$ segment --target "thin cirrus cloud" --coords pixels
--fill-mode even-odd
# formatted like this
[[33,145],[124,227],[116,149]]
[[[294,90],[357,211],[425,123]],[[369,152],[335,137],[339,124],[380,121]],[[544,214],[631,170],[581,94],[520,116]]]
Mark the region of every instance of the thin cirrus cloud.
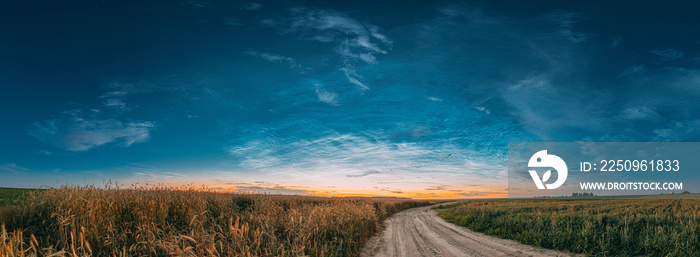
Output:
[[639,107],[631,107],[622,111],[621,113],[621,117],[631,120],[659,120],[663,118],[657,112],[650,108],[645,106],[641,106]]
[[[480,113],[495,114],[502,119],[515,121],[524,130],[544,140],[549,140],[569,136],[564,132],[576,127],[595,129],[601,125],[598,120],[588,108],[595,108],[589,101],[597,97],[584,99],[577,96],[592,96],[590,92],[578,86],[573,86],[570,77],[577,76],[579,70],[585,70],[580,64],[587,58],[581,49],[588,36],[576,30],[576,23],[584,18],[574,12],[559,12],[524,18],[514,18],[463,4],[446,5],[440,9],[442,16],[417,25],[417,43],[421,52],[413,58],[422,62],[427,77],[431,71],[452,79],[442,82],[446,84],[455,83],[453,92],[459,92],[458,97],[467,102]],[[455,48],[440,42],[451,42],[461,47]],[[460,59],[459,68],[453,67],[455,58]],[[446,97],[446,101],[454,98]]]
[[299,65],[297,62],[297,60],[291,57],[284,56],[270,53],[251,51],[246,51],[245,54],[261,58],[268,61],[278,63],[287,64],[290,69],[299,68],[303,68],[303,66]]
[[[697,71],[662,68],[643,63],[622,70],[607,84],[588,79],[590,64],[596,62],[586,49],[596,38],[577,31],[577,23],[586,18],[574,12],[557,12],[529,18],[513,18],[461,5],[452,5],[441,9],[437,16],[407,29],[417,34],[393,36],[392,40],[382,34],[379,28],[332,10],[293,9],[290,17],[264,22],[287,35],[292,34],[302,41],[313,41],[334,46],[333,54],[338,60],[337,77],[362,92],[367,92],[378,82],[372,79],[383,76],[389,81],[355,103],[342,98],[350,92],[337,87],[338,82],[319,72],[310,74],[301,81],[311,82],[297,91],[312,89],[307,98],[285,98],[294,108],[294,120],[316,121],[323,125],[313,129],[307,124],[289,125],[287,120],[259,120],[260,134],[247,133],[226,149],[234,161],[235,170],[258,174],[294,184],[334,186],[339,190],[343,185],[355,183],[374,186],[376,190],[398,194],[409,192],[411,183],[444,192],[449,187],[433,188],[438,184],[460,189],[455,181],[471,180],[493,185],[503,182],[504,159],[491,157],[503,153],[508,141],[529,140],[597,140],[607,141],[634,140],[683,140],[694,133],[693,111],[668,112],[668,110],[689,110],[688,103],[675,105],[668,99],[678,96],[698,95],[692,83]],[[385,67],[378,60],[390,51],[394,43],[416,42],[416,52],[401,53],[410,61],[404,66]],[[272,54],[262,51],[246,53],[273,62],[291,66],[308,59],[297,54]],[[465,191],[462,196],[483,196],[485,191]],[[338,107],[317,109],[316,101]],[[325,109],[346,109],[353,113],[329,112]],[[666,96],[658,94],[659,85],[665,85]],[[295,111],[308,107],[310,111],[302,114]],[[669,59],[679,55],[666,51]],[[620,94],[633,96],[626,99],[617,98]],[[284,112],[285,106],[277,106],[276,111]],[[304,99],[315,103],[306,105]],[[413,70],[403,67],[418,66]]]
[[685,56],[685,52],[682,51],[677,49],[671,48],[666,48],[668,49],[657,50],[653,50],[649,52],[653,54],[661,57],[666,60],[675,60]]
[[127,92],[121,91],[110,91],[100,96],[101,99],[104,99],[103,104],[105,107],[112,108],[117,109],[115,110],[125,111],[129,108],[124,100],[127,94]]
[[431,101],[439,102],[443,102],[444,100],[444,99],[437,97],[433,96],[429,96],[425,98]]
[[[468,173],[478,177],[473,180],[485,180],[498,181],[505,168],[493,162],[493,157],[448,146],[434,147],[413,143],[394,143],[384,140],[369,140],[363,137],[350,134],[335,134],[312,140],[297,140],[273,138],[250,141],[243,146],[232,146],[227,150],[237,161],[237,168],[260,174],[267,174],[272,178],[287,182],[303,182],[307,184],[332,185],[351,185],[355,183],[362,183],[366,185],[377,185],[415,183],[423,186],[430,186],[436,183],[445,184]],[[468,158],[464,153],[471,153]]]
[[335,52],[342,61],[342,65],[339,69],[350,83],[363,91],[368,91],[372,88],[361,80],[362,76],[357,73],[356,67],[361,64],[370,65],[378,64],[377,56],[387,54],[393,43],[387,36],[383,34],[378,26],[370,24],[362,23],[342,13],[330,10],[312,10],[305,8],[293,8],[290,17],[278,19],[267,19],[262,21],[263,25],[273,26],[285,33],[297,35],[299,39],[304,40],[321,42],[335,45]]
[[365,25],[354,19],[344,14],[338,12],[327,10],[314,10],[298,9],[292,11],[294,16],[291,20],[289,27],[290,31],[302,34],[302,39],[324,42],[334,42],[338,44],[338,53],[347,58],[360,59],[367,62],[369,59],[362,59],[361,54],[386,54],[387,52],[380,47],[378,43],[390,47],[393,42],[381,33],[379,27],[370,24]]
[[144,183],[151,184],[181,182],[187,181],[188,179],[192,179],[187,175],[180,172],[170,171],[164,171],[152,168],[147,166],[135,164],[135,165],[139,171],[133,172],[131,180],[135,183]]
[[[417,190],[432,193],[460,193],[466,197],[486,196],[495,190],[472,185],[502,185],[508,141],[697,141],[700,137],[697,100],[700,95],[697,64],[688,64],[695,53],[681,45],[662,45],[649,49],[638,49],[634,35],[585,32],[600,25],[575,10],[543,9],[516,16],[493,9],[461,3],[426,4],[421,13],[392,17],[388,24],[385,14],[354,9],[283,8],[267,5],[189,1],[188,6],[201,10],[191,15],[206,21],[218,20],[232,27],[220,32],[214,27],[202,31],[204,37],[219,38],[223,32],[234,40],[223,44],[240,51],[244,58],[234,60],[236,70],[194,67],[205,55],[192,54],[187,66],[171,66],[183,74],[174,79],[149,78],[158,75],[104,74],[104,78],[125,76],[134,81],[161,81],[155,83],[109,84],[103,94],[79,102],[99,102],[98,106],[85,107],[30,124],[24,131],[41,142],[69,151],[88,151],[102,146],[132,146],[149,140],[156,129],[162,126],[162,136],[180,136],[194,133],[210,135],[201,139],[200,154],[189,157],[194,166],[174,173],[140,167],[123,168],[114,174],[132,173],[137,181],[189,181],[196,177],[242,182],[240,189],[261,192],[288,192],[324,190],[340,192],[363,187],[381,194],[406,195]],[[224,156],[216,160],[200,160],[198,156],[219,156],[223,148]],[[235,7],[231,11],[209,12],[205,9]],[[177,113],[181,119],[165,118],[162,113]],[[169,147],[160,141],[152,140],[153,147]],[[168,166],[155,158],[153,166]],[[264,177],[270,184],[252,183]],[[214,47],[218,44],[205,44],[195,47]],[[214,171],[210,176],[198,170]],[[309,186],[309,190],[289,185]]]
[[156,127],[154,122],[123,122],[112,118],[100,119],[83,118],[80,114],[64,114],[64,117],[35,123],[27,129],[27,133],[41,142],[47,144],[70,151],[86,151],[95,147],[111,143],[117,143],[125,147],[127,147],[133,144],[147,141],[151,131]]
[[151,133],[156,127],[156,122],[150,121],[130,120],[124,121],[117,118],[125,113],[133,109],[135,105],[126,103],[125,99],[130,95],[141,91],[147,92],[144,85],[127,84],[116,82],[111,82],[105,86],[110,90],[98,97],[102,102],[102,106],[97,108],[75,109],[62,112],[60,117],[34,123],[24,131],[28,134],[43,143],[72,152],[91,150],[96,147],[112,143],[124,147],[128,147],[134,144],[148,141]]
[[[467,176],[473,183],[494,184],[502,183],[505,167],[502,150],[510,136],[519,137],[522,133],[513,129],[511,119],[519,121],[524,128],[544,137],[551,136],[553,132],[584,124],[571,124],[568,119],[576,115],[542,114],[539,109],[569,103],[570,99],[559,97],[571,94],[566,88],[556,88],[559,77],[566,77],[575,63],[568,60],[577,55],[569,51],[587,38],[573,29],[577,16],[561,14],[525,21],[491,15],[456,6],[448,8],[433,20],[416,25],[414,38],[396,38],[396,42],[417,41],[419,51],[406,55],[421,67],[416,70],[405,70],[401,67],[369,69],[362,70],[367,79],[360,75],[356,65],[380,65],[375,59],[388,51],[393,43],[375,28],[333,11],[296,10],[284,26],[279,22],[270,23],[303,39],[333,44],[342,63],[340,70],[349,83],[368,92],[378,71],[393,75],[395,82],[383,84],[382,90],[363,96],[362,103],[344,102],[342,106],[337,105],[340,95],[324,86],[321,78],[313,78],[317,101],[351,110],[355,116],[315,109],[303,118],[323,124],[317,128],[305,123],[303,127],[288,125],[282,121],[260,124],[264,130],[244,135],[227,149],[234,161],[236,170],[244,170],[291,183],[312,184],[341,187],[353,183],[372,185],[375,190],[401,194],[416,188],[423,190],[439,184],[460,188],[455,181],[464,181]],[[460,44],[464,49],[457,49],[438,43],[451,41]],[[461,58],[466,65],[455,71],[454,58]],[[532,66],[541,67],[542,72],[536,75],[529,71]],[[543,92],[552,92],[542,101],[534,101]],[[415,99],[424,99],[424,105],[415,105]],[[542,26],[543,20],[554,21],[550,26]],[[287,132],[286,126],[292,126],[296,132]],[[307,105],[296,104],[295,109]],[[460,33],[473,30],[477,33]],[[491,68],[506,63],[498,69]],[[502,117],[509,113],[514,117]]]
[[[587,53],[587,45],[592,43],[609,44],[608,40],[598,40],[576,30],[578,22],[586,20],[586,16],[572,12],[556,12],[532,18],[514,18],[462,5],[450,5],[441,9],[444,16],[418,26],[418,42],[423,52],[416,59],[425,59],[424,67],[437,67],[443,75],[462,80],[470,86],[459,89],[467,100],[477,104],[479,98],[490,98],[488,103],[472,105],[480,111],[515,120],[522,129],[536,136],[540,140],[553,141],[582,140],[605,141],[648,141],[689,140],[699,135],[692,128],[699,110],[691,99],[700,95],[697,85],[699,70],[693,67],[674,67],[671,62],[660,62],[652,58],[621,69],[608,78],[595,78],[587,75],[597,71],[597,64],[603,60]],[[663,48],[659,50],[645,51],[641,54],[650,53],[666,61],[676,60],[685,57],[685,50],[674,48]],[[452,73],[449,63],[459,56],[464,64]],[[440,43],[448,41],[460,44],[460,49],[451,49]],[[459,33],[469,30],[473,33]]]
[[251,2],[243,5],[244,8],[248,10],[253,10],[253,11],[261,9],[263,6],[262,4],[253,2]]
[[248,193],[267,194],[274,194],[297,195],[309,195],[305,190],[291,189],[286,188],[281,186],[272,187],[250,186],[238,186],[237,189],[238,192]]
[[241,159],[240,165],[245,168],[262,170],[293,166],[304,168],[334,167],[333,169],[341,175],[355,175],[362,174],[373,167],[393,167],[397,164],[404,163],[397,166],[407,167],[411,165],[405,162],[427,154],[432,154],[429,150],[418,147],[412,144],[373,143],[361,137],[350,135],[334,135],[312,140],[303,140],[291,142],[254,140],[243,146],[231,147],[229,153]]
[[0,171],[10,172],[14,174],[24,173],[25,172],[31,170],[20,166],[15,163],[9,163],[1,166],[0,167]]
[[578,14],[573,12],[569,12],[559,11],[545,16],[548,23],[555,24],[558,28],[557,32],[561,36],[565,38],[574,43],[581,43],[587,40],[587,35],[583,33],[578,32],[574,29],[574,25],[582,20],[582,17]]
[[325,90],[322,85],[318,84],[315,84],[316,90],[315,88],[315,92],[319,101],[326,103],[330,105],[337,106],[336,99],[338,98],[338,94],[336,93]]
[[[635,140],[668,141],[696,141],[700,136],[700,131],[695,129],[700,122],[697,115],[700,111],[695,102],[700,93],[697,86],[700,70],[692,68],[681,68],[670,66],[665,66],[657,68],[635,68],[643,66],[633,66],[635,76],[625,76],[621,77],[623,87],[628,93],[627,99],[619,99],[622,102],[620,116],[628,120],[645,122],[645,127],[634,126],[635,123],[624,123],[618,125],[628,131],[635,131]],[[640,134],[641,131],[651,131],[652,133]],[[630,74],[629,69],[622,74]],[[611,118],[610,122],[615,122]]]

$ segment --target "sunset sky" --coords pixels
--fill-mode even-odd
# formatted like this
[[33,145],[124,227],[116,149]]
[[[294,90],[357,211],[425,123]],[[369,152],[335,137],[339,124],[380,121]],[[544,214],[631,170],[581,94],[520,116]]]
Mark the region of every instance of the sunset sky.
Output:
[[28,187],[94,184],[110,181],[122,184],[190,184],[229,191],[329,195],[364,195],[426,198],[445,197],[453,198],[505,196],[507,181],[507,147],[509,142],[576,141],[636,142],[659,141],[700,141],[700,19],[698,3],[562,1],[345,1],[260,1],[2,1],[0,4],[0,187]]

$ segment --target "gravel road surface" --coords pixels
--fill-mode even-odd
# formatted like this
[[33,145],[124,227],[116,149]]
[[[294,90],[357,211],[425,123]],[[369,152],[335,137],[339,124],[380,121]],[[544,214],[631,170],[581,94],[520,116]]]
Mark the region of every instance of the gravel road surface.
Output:
[[433,205],[405,210],[394,215],[386,221],[386,230],[370,239],[361,252],[361,256],[395,257],[408,256],[544,256],[570,256],[570,254],[528,246],[509,240],[492,237],[449,223],[438,217],[432,209]]

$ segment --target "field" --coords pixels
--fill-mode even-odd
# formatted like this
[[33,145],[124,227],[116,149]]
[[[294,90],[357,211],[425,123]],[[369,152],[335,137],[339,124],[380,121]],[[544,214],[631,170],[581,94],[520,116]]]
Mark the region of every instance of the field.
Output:
[[27,198],[27,196],[32,192],[37,190],[35,189],[31,189],[9,188],[0,188],[0,206],[13,205],[17,201],[22,201]]
[[208,192],[203,189],[159,187],[120,189],[102,189],[94,187],[64,187],[30,192],[18,205],[0,207],[1,239],[0,256],[247,256],[356,256],[362,244],[381,227],[382,221],[392,214],[404,209],[429,204],[425,201],[386,199],[237,194]]
[[576,200],[554,199],[523,200],[507,200],[477,200],[467,201],[453,205],[435,208],[439,216],[449,222],[494,236],[513,240],[530,245],[594,256],[700,256],[700,199],[598,199]]

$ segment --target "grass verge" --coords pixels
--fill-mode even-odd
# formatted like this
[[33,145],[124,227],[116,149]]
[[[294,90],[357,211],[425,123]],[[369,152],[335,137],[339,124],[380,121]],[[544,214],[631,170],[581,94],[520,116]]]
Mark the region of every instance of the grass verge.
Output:
[[507,239],[511,239],[529,245],[595,256],[700,256],[700,199],[668,199],[660,200],[638,199],[605,199],[603,200],[479,200],[467,201],[453,205],[434,207],[438,215],[447,221],[485,234]]

